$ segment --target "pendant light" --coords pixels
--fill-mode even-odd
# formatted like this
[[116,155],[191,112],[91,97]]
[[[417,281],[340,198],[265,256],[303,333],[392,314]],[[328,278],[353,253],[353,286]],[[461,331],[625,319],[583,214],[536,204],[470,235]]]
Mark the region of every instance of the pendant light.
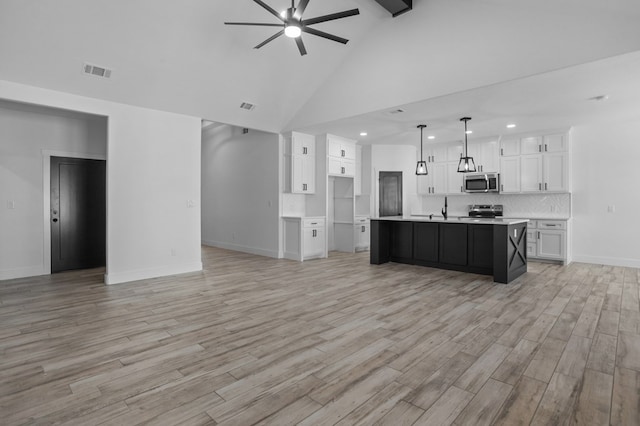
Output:
[[427,167],[425,161],[423,161],[423,129],[427,127],[426,125],[422,124],[417,126],[417,128],[420,128],[421,139],[420,161],[417,162],[416,173],[416,175],[427,175],[428,173]]
[[467,131],[467,121],[472,119],[469,117],[464,117],[459,120],[464,121],[465,125],[465,135],[464,156],[460,158],[460,161],[458,167],[458,172],[463,173],[476,172],[476,167],[473,158],[468,156],[467,137],[468,132]]

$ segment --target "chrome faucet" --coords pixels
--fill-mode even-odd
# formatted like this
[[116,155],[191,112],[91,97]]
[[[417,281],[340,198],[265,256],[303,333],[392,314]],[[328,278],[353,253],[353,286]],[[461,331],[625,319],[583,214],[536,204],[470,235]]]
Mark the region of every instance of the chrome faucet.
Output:
[[447,202],[447,198],[445,195],[445,202],[444,207],[441,211],[444,219],[447,220],[448,215],[447,210],[448,206]]

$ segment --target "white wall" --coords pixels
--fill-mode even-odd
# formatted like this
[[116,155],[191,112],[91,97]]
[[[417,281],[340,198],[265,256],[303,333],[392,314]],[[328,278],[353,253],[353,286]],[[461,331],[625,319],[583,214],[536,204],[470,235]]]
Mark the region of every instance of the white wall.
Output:
[[84,157],[106,157],[107,120],[103,117],[67,113],[57,110],[9,102],[0,102],[0,236],[0,279],[5,279],[46,274],[50,273],[50,252],[45,245],[44,203],[45,197],[44,178],[43,150],[56,152],[62,155],[75,154]]
[[279,163],[280,137],[276,134],[250,130],[248,134],[243,134],[240,128],[225,125],[212,128],[205,128],[202,135],[202,242],[208,245],[272,257],[279,257],[279,212],[280,174]]
[[[638,124],[640,120],[640,111],[635,111],[635,116],[616,121],[574,127],[572,135],[573,163],[573,261],[635,267],[640,267],[640,222],[637,217],[640,210],[640,192],[637,187],[640,179],[638,175],[640,156],[640,137],[638,133]],[[607,206],[615,206],[615,213],[609,213]]]
[[415,173],[416,161],[416,147],[405,145],[373,145],[371,148],[371,217],[379,217],[379,171],[399,172],[403,172],[403,215],[409,215],[417,202],[417,182]]
[[[116,283],[193,271],[202,270],[200,242],[200,118],[152,110],[28,86],[0,80],[0,99],[27,103],[99,115],[107,117],[107,271],[105,282]],[[192,201],[193,207],[188,207],[188,200]]]

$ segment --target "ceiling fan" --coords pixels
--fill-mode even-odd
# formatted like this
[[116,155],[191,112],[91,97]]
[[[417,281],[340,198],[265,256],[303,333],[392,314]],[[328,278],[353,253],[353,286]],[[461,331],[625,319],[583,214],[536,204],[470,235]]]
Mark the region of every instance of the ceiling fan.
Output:
[[261,6],[281,21],[281,23],[261,23],[239,22],[225,22],[226,25],[272,26],[275,27],[283,27],[280,31],[256,46],[256,50],[284,34],[288,37],[294,38],[298,47],[300,53],[303,57],[307,52],[301,37],[302,32],[321,37],[341,43],[346,44],[348,40],[310,27],[310,25],[340,19],[360,14],[358,8],[307,19],[302,19],[302,16],[310,0],[300,0],[297,7],[294,6],[294,0],[291,1],[291,7],[281,13],[279,13],[261,0],[254,0],[254,2]]

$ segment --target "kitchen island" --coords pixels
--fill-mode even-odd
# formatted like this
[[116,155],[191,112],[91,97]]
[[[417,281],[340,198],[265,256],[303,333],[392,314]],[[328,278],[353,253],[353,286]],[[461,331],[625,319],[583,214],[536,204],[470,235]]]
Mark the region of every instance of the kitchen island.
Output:
[[492,275],[496,283],[509,283],[527,271],[526,239],[527,219],[477,219],[466,217],[440,218],[425,216],[393,217],[371,218],[370,264],[382,264],[388,262],[395,262],[488,275]]

